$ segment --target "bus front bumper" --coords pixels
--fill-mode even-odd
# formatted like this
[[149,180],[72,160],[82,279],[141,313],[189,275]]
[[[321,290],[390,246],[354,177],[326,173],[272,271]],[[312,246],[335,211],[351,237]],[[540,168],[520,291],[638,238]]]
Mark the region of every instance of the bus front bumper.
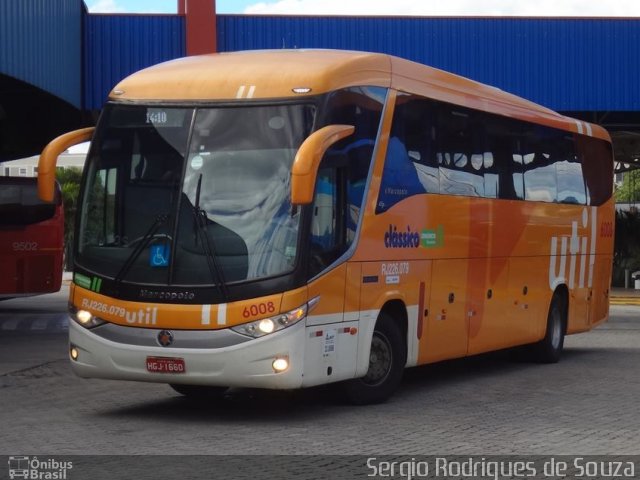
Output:
[[[79,377],[111,379],[164,383],[278,389],[294,389],[302,386],[305,337],[305,320],[301,321],[281,331],[233,345],[219,348],[177,348],[148,345],[137,345],[109,340],[69,320],[69,353],[72,369]],[[148,371],[147,362],[150,357],[176,359],[184,364],[184,373],[161,373]],[[275,372],[274,361],[283,358],[288,359],[289,367],[281,372]],[[157,332],[149,331],[146,335],[157,335]],[[116,327],[128,330],[132,327]],[[70,354],[74,348],[76,356]]]

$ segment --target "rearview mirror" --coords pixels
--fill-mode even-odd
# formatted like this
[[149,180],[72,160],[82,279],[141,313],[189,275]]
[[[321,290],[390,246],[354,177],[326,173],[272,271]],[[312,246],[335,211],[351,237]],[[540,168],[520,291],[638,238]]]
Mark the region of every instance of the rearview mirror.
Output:
[[38,166],[38,196],[42,201],[49,202],[53,201],[54,197],[55,175],[57,159],[60,154],[72,146],[86,141],[91,139],[95,128],[93,127],[88,127],[63,134],[53,140],[45,147],[40,156]]
[[355,127],[348,125],[330,125],[322,128],[310,135],[302,144],[298,150],[292,166],[291,187],[291,204],[298,205],[310,204],[313,199],[314,192],[318,168],[323,156],[327,149],[338,141],[354,133]]

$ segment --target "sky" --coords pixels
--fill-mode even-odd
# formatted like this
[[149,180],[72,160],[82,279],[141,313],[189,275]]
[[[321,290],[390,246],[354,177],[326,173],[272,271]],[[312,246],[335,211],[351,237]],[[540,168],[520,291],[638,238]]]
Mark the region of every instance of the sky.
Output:
[[[451,0],[265,0],[216,0],[216,13],[279,14],[332,15],[400,15],[423,16],[555,16],[596,17],[640,17],[640,0]],[[91,13],[175,13],[177,8],[177,0],[85,0]]]

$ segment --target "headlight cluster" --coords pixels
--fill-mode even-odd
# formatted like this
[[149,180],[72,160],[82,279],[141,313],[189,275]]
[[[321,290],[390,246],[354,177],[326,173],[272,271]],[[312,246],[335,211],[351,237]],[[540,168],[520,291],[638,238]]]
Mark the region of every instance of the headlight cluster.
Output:
[[95,316],[90,312],[86,310],[79,310],[74,306],[70,304],[69,307],[69,313],[71,318],[76,322],[82,326],[89,329],[96,327],[103,324],[108,323],[100,318]]
[[283,314],[258,320],[248,323],[236,326],[230,328],[235,332],[255,338],[258,338],[263,336],[286,328],[298,322],[306,317],[308,313],[317,303],[320,297],[316,297],[306,304]]

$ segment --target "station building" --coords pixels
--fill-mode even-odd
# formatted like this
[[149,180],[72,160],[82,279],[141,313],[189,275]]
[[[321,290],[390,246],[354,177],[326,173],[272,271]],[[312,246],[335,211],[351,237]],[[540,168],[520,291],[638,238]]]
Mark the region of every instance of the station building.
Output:
[[[89,14],[83,0],[4,0],[0,6],[0,162],[36,155],[50,139],[72,129],[94,124],[108,93],[115,84],[130,73],[160,62],[187,55],[255,49],[324,48],[382,52],[405,58],[455,73],[505,90],[565,114],[605,126],[613,136],[617,172],[621,173],[640,164],[640,19],[636,18],[402,17],[216,15],[214,0],[178,0],[177,15]],[[7,163],[0,165],[0,175],[5,174]]]

